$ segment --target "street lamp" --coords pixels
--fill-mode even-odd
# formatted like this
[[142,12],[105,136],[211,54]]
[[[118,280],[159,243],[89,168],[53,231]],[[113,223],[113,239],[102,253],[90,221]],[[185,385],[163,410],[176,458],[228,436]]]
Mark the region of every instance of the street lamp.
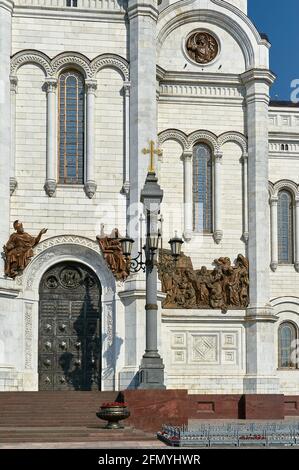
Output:
[[176,262],[179,257],[180,257],[181,253],[181,249],[184,242],[183,241],[183,240],[179,238],[176,230],[175,234],[175,238],[174,236],[168,243],[170,244],[171,249],[171,253]]

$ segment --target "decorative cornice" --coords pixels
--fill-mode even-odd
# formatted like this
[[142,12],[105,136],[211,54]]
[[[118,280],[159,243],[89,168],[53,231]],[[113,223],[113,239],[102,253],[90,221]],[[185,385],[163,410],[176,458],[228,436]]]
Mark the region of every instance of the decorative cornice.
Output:
[[269,70],[265,69],[251,68],[253,69],[247,71],[240,76],[244,85],[247,85],[253,82],[258,82],[265,83],[269,86],[271,86],[274,82],[276,78],[276,76]]
[[83,71],[86,79],[96,79],[97,72],[106,67],[114,68],[119,71],[123,77],[125,81],[129,81],[129,63],[123,58],[115,54],[103,54],[91,60],[82,54],[71,52],[64,52],[51,59],[45,54],[39,51],[33,50],[23,50],[14,55],[11,60],[11,75],[16,76],[18,69],[23,65],[29,63],[35,64],[42,68],[47,79],[54,79],[58,77],[59,73],[64,67],[75,66]]
[[[127,10],[129,20],[132,21],[134,18],[139,17],[145,16],[150,18],[154,21],[157,22],[159,15],[159,11],[156,6],[150,3],[147,3],[139,4],[136,2],[132,6],[132,1],[131,1]],[[131,7],[130,5],[131,2]]]

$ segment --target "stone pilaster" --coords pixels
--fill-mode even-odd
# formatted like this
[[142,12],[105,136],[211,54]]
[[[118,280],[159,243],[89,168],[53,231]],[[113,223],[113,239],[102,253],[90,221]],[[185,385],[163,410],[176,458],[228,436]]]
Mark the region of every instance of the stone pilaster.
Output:
[[[12,14],[14,3],[9,0],[0,0],[0,92],[0,184],[0,218],[1,222],[0,227],[0,246],[2,252],[2,246],[7,242],[9,235],[10,203],[10,182],[11,160],[11,107],[10,74],[11,39],[12,30]],[[1,258],[0,267],[0,277],[4,276],[4,264]]]
[[124,88],[125,110],[125,166],[124,177],[123,190],[125,194],[129,195],[130,185],[130,98],[131,82],[127,81],[124,84]]
[[86,143],[86,175],[84,188],[85,192],[89,199],[92,199],[96,191],[97,187],[95,180],[95,157],[94,153],[95,149],[95,99],[97,87],[97,81],[89,79],[85,81],[86,89],[86,119],[87,123],[86,130],[87,128]]
[[243,240],[246,245],[248,242],[249,237],[248,228],[248,153],[244,153],[242,157],[243,169]]
[[215,212],[214,223],[214,240],[216,244],[220,244],[223,237],[222,222],[222,160],[223,154],[220,152],[216,152],[214,158],[215,158],[214,165],[215,170],[214,175],[215,190],[214,191],[215,202],[214,207]]
[[187,242],[191,240],[192,236],[193,229],[192,210],[193,203],[192,198],[193,197],[192,192],[192,151],[185,151],[182,156],[183,161],[184,165],[184,238]]
[[277,219],[278,213],[277,214],[278,206],[278,198],[276,197],[272,197],[270,201],[271,223],[271,263],[270,265],[273,272],[277,271],[278,265],[278,217]]
[[11,164],[10,187],[10,195],[13,194],[17,187],[17,182],[15,170],[16,150],[16,99],[18,80],[17,76],[10,76],[10,82],[11,86],[10,90],[11,94]]
[[250,284],[250,304],[247,310],[246,325],[246,353],[247,364],[246,377],[244,381],[244,393],[278,393],[279,382],[275,371],[277,367],[275,362],[274,323],[276,319],[272,313],[270,303],[270,237],[268,219],[269,215],[268,192],[269,169],[268,164],[268,121],[269,89],[275,78],[270,71],[261,69],[252,69],[241,76],[246,89],[247,120],[248,138],[248,188],[249,234],[248,249]]
[[296,198],[295,205],[295,209],[296,229],[295,234],[296,232],[295,249],[295,268],[298,273],[299,273],[299,198]]
[[44,188],[48,196],[51,197],[55,194],[57,183],[57,117],[56,106],[57,96],[56,98],[57,80],[54,78],[47,78],[45,83],[45,87],[47,95],[47,150],[46,179]]
[[142,149],[148,147],[150,139],[156,142],[157,138],[157,114],[156,91],[156,26],[158,17],[157,0],[130,0],[128,8],[128,12],[130,33],[130,79],[131,83],[130,100],[130,213],[130,226],[128,229],[130,236],[137,241],[139,229],[138,219],[140,212],[140,208],[138,209],[140,202],[140,193],[145,181],[148,165],[148,158],[142,154]]

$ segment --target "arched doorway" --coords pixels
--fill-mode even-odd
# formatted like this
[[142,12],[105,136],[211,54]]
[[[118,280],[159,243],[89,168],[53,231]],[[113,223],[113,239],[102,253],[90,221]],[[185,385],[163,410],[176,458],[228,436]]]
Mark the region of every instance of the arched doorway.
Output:
[[84,265],[72,262],[64,262],[55,265],[46,271],[41,280],[39,290],[40,301],[39,306],[39,390],[99,390],[101,381],[101,285],[93,271]]

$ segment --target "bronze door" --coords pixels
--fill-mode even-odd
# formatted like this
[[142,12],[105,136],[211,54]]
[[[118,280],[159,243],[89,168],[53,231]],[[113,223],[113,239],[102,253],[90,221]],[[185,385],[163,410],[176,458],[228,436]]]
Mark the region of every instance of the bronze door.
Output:
[[101,374],[101,286],[95,274],[83,265],[69,262],[58,264],[50,268],[44,275],[40,284],[39,331],[39,390],[99,390]]

